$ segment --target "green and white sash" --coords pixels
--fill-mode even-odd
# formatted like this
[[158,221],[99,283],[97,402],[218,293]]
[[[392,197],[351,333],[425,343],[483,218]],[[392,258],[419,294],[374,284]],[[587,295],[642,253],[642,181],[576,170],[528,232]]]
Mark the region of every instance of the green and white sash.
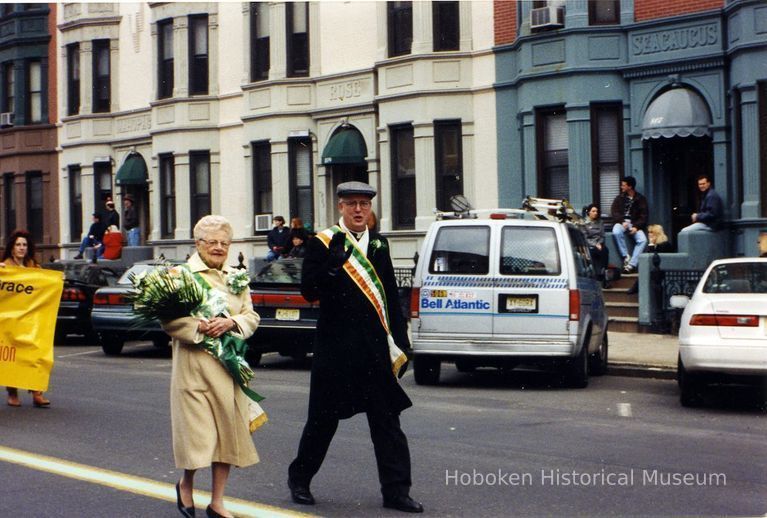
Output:
[[396,377],[400,369],[407,361],[407,357],[395,343],[390,329],[388,303],[382,283],[374,267],[355,240],[351,239],[347,233],[337,225],[319,232],[317,236],[324,245],[329,248],[331,239],[336,233],[343,232],[346,237],[344,246],[353,245],[352,254],[344,264],[343,269],[351,278],[372,305],[378,315],[381,324],[386,332],[390,359],[393,373]]

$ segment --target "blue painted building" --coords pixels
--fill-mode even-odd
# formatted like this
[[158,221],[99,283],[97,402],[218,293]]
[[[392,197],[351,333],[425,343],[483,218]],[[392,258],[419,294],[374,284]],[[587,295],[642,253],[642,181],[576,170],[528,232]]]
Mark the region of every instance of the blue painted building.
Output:
[[[568,199],[577,209],[595,201],[607,218],[622,176],[631,175],[637,179],[637,190],[649,198],[649,222],[662,224],[681,252],[665,258],[664,268],[700,269],[714,257],[724,255],[758,255],[758,238],[767,232],[767,3],[755,0],[722,1],[697,12],[649,17],[638,14],[655,0],[496,2],[496,69],[499,205],[517,207],[525,194]],[[704,172],[712,175],[714,186],[725,202],[726,230],[693,243],[684,237],[677,243],[677,235],[699,206],[696,177]],[[640,324],[650,320],[647,296],[649,257],[640,262]]]

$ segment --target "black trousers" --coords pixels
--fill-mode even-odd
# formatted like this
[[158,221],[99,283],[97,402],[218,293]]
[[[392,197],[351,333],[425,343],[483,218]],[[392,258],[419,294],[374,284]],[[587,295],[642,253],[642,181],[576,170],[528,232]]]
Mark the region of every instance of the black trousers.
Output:
[[[408,495],[411,484],[411,469],[409,449],[406,437],[400,428],[399,416],[380,412],[366,412],[374,449],[382,495],[387,498]],[[289,466],[289,480],[308,487],[315,474],[319,471],[338,426],[339,419],[330,415],[320,417],[310,417],[305,426],[299,445],[297,457]]]

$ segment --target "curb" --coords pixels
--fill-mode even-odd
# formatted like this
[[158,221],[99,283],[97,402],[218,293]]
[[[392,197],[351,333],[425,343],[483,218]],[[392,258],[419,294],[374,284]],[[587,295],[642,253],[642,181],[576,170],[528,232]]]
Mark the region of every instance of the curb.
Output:
[[607,375],[630,377],[646,378],[672,380],[676,380],[676,369],[666,366],[658,366],[629,363],[608,363]]

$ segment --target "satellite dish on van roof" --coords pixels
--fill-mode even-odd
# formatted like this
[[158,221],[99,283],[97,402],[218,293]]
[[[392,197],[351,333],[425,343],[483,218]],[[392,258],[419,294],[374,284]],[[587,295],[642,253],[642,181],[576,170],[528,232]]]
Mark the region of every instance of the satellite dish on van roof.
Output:
[[468,212],[472,208],[470,203],[464,195],[459,194],[457,195],[451,196],[449,200],[451,208],[456,212],[461,212],[459,213]]

